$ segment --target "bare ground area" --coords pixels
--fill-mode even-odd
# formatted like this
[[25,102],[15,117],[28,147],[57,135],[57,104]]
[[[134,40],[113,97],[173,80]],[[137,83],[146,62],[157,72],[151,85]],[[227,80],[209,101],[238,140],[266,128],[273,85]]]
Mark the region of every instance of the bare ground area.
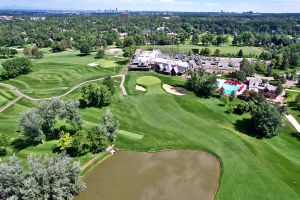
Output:
[[186,95],[188,92],[189,91],[184,88],[180,87],[175,87],[165,84],[163,84],[163,88],[166,92],[174,95],[181,96]]

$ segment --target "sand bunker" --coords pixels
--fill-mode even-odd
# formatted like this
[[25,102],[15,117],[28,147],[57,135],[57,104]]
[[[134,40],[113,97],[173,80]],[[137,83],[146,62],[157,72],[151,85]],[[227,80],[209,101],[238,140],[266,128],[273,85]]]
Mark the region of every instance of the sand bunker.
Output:
[[100,64],[95,63],[92,63],[88,64],[88,66],[93,67],[95,67],[99,65]]
[[166,84],[163,84],[163,87],[166,92],[174,95],[181,96],[185,95],[189,92],[184,88],[178,87],[174,87]]
[[114,48],[106,50],[106,53],[115,55],[118,54],[116,55],[121,54],[122,54],[122,49],[118,48]]
[[146,92],[147,91],[144,87],[137,85],[136,84],[136,89],[137,91],[141,91]]

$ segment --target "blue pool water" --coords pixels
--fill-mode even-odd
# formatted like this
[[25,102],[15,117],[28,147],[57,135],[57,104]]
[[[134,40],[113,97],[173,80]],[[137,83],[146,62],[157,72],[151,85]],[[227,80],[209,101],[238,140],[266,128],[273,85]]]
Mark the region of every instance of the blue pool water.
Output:
[[221,88],[223,87],[225,92],[225,94],[230,95],[231,95],[231,94],[234,90],[236,93],[241,86],[242,86],[241,84],[237,85],[233,85],[227,84],[226,85],[225,80],[220,79],[216,80],[218,81],[218,87]]

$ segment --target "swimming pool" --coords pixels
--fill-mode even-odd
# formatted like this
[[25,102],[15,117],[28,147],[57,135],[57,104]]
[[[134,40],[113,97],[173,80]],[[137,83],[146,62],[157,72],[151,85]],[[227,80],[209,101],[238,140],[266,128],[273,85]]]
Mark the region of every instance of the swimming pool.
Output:
[[235,85],[231,85],[224,82],[227,80],[220,79],[216,80],[218,81],[218,88],[222,88],[223,86],[225,94],[230,95],[231,95],[234,90],[237,94],[239,93],[238,90],[243,84]]

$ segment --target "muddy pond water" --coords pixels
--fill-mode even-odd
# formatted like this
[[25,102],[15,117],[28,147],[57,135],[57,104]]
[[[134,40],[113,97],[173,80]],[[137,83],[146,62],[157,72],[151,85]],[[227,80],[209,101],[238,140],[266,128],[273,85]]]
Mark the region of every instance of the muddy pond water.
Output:
[[213,156],[203,152],[188,150],[181,150],[179,151],[167,151],[152,153],[122,151],[117,153],[97,166],[84,176],[84,180],[88,188],[75,199],[79,200],[169,200],[212,200],[217,190],[220,174],[220,165],[218,160]]

